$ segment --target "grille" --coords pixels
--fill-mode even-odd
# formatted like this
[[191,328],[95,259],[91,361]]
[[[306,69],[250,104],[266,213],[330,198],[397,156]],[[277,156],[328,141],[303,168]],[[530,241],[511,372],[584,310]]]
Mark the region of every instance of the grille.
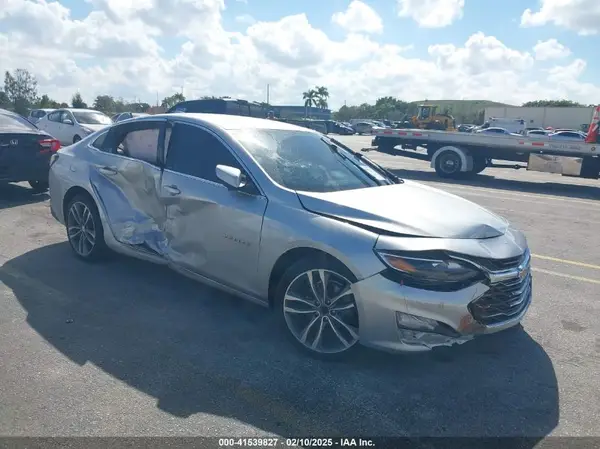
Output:
[[475,320],[484,325],[491,325],[501,323],[517,316],[527,307],[531,300],[532,290],[532,278],[530,273],[524,279],[515,278],[501,282],[491,284],[490,289],[482,296],[469,304],[469,310]]
[[518,267],[525,257],[527,253],[523,254],[515,257],[503,259],[493,259],[485,258],[469,257],[469,261],[470,260],[487,269],[491,271],[501,271],[511,269]]

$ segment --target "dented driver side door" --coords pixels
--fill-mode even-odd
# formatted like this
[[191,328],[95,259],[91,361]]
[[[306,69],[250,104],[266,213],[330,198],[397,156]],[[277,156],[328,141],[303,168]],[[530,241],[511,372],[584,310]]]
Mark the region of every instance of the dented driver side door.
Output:
[[162,156],[166,120],[155,119],[135,121],[111,128],[97,148],[90,170],[90,180],[108,220],[109,227],[116,240],[121,243],[142,251],[164,256],[165,252],[164,226],[166,217],[166,209],[160,198],[160,190],[162,174]]

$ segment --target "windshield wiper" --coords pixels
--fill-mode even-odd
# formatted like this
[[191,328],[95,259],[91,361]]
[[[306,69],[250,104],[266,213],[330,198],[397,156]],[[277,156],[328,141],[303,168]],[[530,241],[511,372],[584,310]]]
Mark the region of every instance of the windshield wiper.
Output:
[[357,158],[368,165],[372,168],[381,172],[391,179],[394,183],[399,184],[404,183],[404,180],[393,173],[368,158],[362,154],[354,151],[342,143],[333,138],[328,138],[331,142],[349,152]]
[[332,143],[324,139],[321,139],[330,149],[332,151],[343,159],[348,161],[354,166],[359,168],[363,174],[364,174],[378,185],[382,185],[382,181],[375,176],[361,168],[346,155],[339,151],[340,147],[339,147]]

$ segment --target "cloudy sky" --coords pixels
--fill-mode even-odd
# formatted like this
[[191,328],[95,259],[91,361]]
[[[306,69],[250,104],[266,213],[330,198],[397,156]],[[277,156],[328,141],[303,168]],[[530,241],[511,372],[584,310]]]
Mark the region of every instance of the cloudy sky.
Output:
[[77,89],[89,103],[97,94],[108,94],[131,101],[137,98],[150,103],[182,89],[187,98],[205,95],[226,95],[264,102],[268,83],[273,104],[297,104],[302,102],[302,92],[315,85],[328,86],[331,107],[372,101],[381,96],[393,96],[406,100],[441,99],[485,99],[518,104],[532,99],[565,98],[586,103],[600,103],[600,0],[284,0],[0,0],[0,70],[29,69],[39,80],[39,90],[60,101],[68,101]]

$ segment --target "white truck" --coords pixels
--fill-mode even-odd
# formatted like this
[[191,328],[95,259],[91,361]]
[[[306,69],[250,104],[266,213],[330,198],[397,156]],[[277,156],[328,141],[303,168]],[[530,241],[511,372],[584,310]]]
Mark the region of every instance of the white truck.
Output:
[[[389,129],[375,128],[372,132],[373,136],[372,145],[374,150],[389,154],[431,161],[431,166],[441,178],[461,178],[482,172],[486,167],[523,168],[532,171],[546,172],[591,179],[600,179],[600,134],[598,130],[600,115],[600,106],[597,106],[585,142],[572,141],[555,141],[539,136],[491,135],[483,133],[468,133],[410,129]],[[500,164],[493,161],[514,161],[522,164]]]

